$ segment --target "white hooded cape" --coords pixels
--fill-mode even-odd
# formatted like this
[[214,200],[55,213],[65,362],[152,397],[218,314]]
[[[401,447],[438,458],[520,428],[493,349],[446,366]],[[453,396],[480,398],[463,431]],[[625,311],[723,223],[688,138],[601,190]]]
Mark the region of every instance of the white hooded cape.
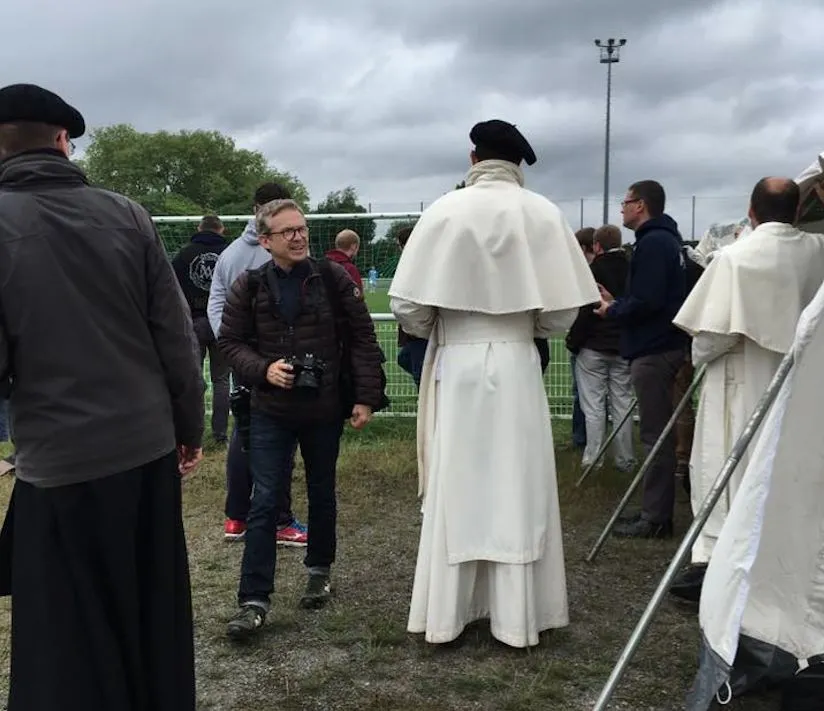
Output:
[[523,174],[519,167],[505,161],[482,161],[470,170],[466,187],[446,194],[425,210],[416,224],[402,254],[389,291],[390,296],[420,304],[461,311],[491,314],[510,314],[535,310],[547,312],[574,308],[600,299],[586,260],[570,226],[559,208],[545,197],[523,188]]
[[688,711],[706,711],[716,691],[724,701],[731,691],[725,687],[741,643],[773,650],[772,657],[789,656],[800,670],[816,655],[824,655],[824,458],[824,439],[821,435],[820,413],[824,392],[821,377],[821,365],[824,361],[824,288],[820,289],[798,321],[792,348],[796,360],[754,442],[750,446],[752,454],[708,567],[702,590],[700,617],[703,640],[701,667],[688,700]]

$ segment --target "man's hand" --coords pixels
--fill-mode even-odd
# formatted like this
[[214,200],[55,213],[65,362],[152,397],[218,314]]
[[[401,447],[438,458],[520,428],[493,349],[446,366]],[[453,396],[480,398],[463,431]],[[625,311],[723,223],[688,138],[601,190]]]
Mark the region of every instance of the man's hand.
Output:
[[202,448],[194,448],[183,445],[179,445],[177,448],[179,473],[184,480],[192,474],[203,458]]
[[266,375],[266,379],[271,385],[285,389],[291,389],[294,382],[293,366],[289,365],[283,358],[269,365]]
[[594,313],[602,318],[606,318],[607,311],[613,303],[602,300],[599,306],[594,309]]
[[614,297],[600,284],[597,284],[601,300],[600,305],[594,309],[594,313],[600,317],[605,318],[607,314],[606,313],[609,308],[615,301]]
[[368,424],[372,417],[372,408],[366,405],[359,404],[355,404],[353,408],[350,423],[354,429],[361,429]]

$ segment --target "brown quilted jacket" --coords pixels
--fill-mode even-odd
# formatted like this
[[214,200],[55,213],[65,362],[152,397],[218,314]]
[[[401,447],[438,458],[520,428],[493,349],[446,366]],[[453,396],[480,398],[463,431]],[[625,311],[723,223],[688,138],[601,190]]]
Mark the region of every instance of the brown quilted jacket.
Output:
[[[306,278],[302,282],[299,313],[290,327],[280,312],[279,279],[273,261],[260,270],[254,312],[248,286],[248,272],[244,272],[233,284],[224,308],[218,346],[241,381],[252,388],[252,408],[298,425],[333,421],[351,415],[342,411],[338,385],[340,358],[333,308],[327,296],[323,278],[315,261],[309,258]],[[347,272],[339,264],[329,263],[348,325],[356,402],[374,408],[379,405],[382,395],[381,379],[383,355],[378,344],[371,316]],[[274,361],[292,356],[302,357],[308,353],[329,363],[318,390],[295,388],[288,390],[270,385],[266,380],[267,369]]]

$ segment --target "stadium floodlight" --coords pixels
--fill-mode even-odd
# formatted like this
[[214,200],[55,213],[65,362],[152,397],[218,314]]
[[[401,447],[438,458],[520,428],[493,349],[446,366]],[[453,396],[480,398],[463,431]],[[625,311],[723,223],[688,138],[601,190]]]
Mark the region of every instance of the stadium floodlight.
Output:
[[600,63],[607,65],[606,125],[605,132],[604,192],[603,197],[603,224],[609,224],[609,180],[610,156],[611,97],[612,65],[620,62],[620,48],[626,45],[627,40],[622,38],[617,41],[613,38],[609,38],[605,43],[598,39],[593,40],[595,44],[600,50]]

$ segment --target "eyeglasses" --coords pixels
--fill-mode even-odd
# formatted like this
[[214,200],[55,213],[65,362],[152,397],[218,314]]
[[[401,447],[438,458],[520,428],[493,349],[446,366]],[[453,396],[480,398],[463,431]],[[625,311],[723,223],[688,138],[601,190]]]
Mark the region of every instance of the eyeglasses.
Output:
[[622,208],[632,203],[639,202],[643,200],[643,198],[635,198],[631,199],[622,200],[621,205]]
[[72,140],[67,138],[67,142],[69,149],[69,156],[73,155],[76,149],[76,147],[73,141]]
[[269,231],[262,233],[265,236],[279,236],[288,241],[295,241],[299,238],[304,240],[308,235],[308,227],[304,225],[304,226],[289,228],[277,232]]

